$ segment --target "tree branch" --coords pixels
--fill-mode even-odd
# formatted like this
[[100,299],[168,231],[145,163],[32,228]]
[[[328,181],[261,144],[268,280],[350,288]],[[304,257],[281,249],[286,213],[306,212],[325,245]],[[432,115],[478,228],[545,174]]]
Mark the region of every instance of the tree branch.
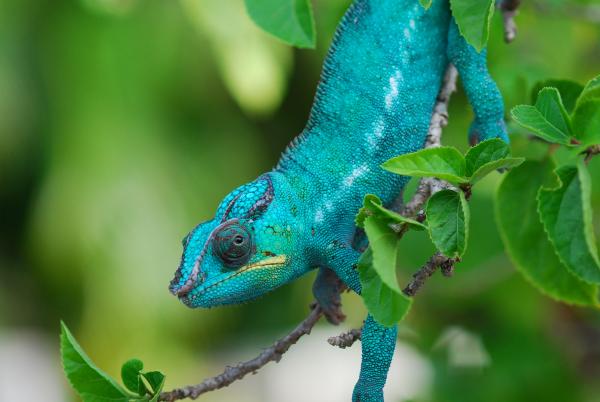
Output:
[[348,331],[337,336],[332,337],[328,338],[327,342],[331,345],[344,349],[353,345],[355,341],[360,340],[362,332],[362,327],[357,329],[352,329]]
[[515,17],[518,13],[518,8],[521,4],[521,0],[504,0],[500,5],[501,13],[502,11],[504,30],[504,38],[506,43],[510,43],[515,39],[517,32],[517,26],[514,20]]
[[317,302],[311,305],[311,312],[298,326],[287,335],[277,341],[270,347],[266,349],[255,358],[245,362],[240,363],[234,366],[228,366],[220,375],[206,379],[201,383],[196,385],[188,386],[170,391],[161,393],[158,401],[166,401],[170,402],[187,398],[194,399],[198,398],[201,394],[228,386],[235,381],[243,378],[246,374],[255,372],[271,361],[278,362],[284,353],[304,335],[309,334],[312,329],[321,317],[323,313]]
[[460,260],[457,258],[448,258],[438,251],[414,274],[412,279],[403,290],[403,293],[411,297],[415,296],[425,283],[427,279],[434,274],[438,267],[442,267],[442,270],[445,276],[450,276],[453,270],[454,264]]
[[[458,73],[454,66],[450,64],[447,69],[444,78],[442,87],[437,97],[430,122],[430,125],[424,148],[432,148],[441,146],[442,129],[447,126],[449,117],[448,112],[448,106],[451,96],[456,90],[456,84]],[[431,195],[445,188],[449,188],[449,184],[437,178],[422,178],[417,189],[411,200],[401,209],[401,214],[407,217],[414,217],[418,215]]]
[[585,157],[584,161],[587,165],[595,156],[600,154],[600,144],[599,144],[588,147],[585,151],[581,153],[585,155]]

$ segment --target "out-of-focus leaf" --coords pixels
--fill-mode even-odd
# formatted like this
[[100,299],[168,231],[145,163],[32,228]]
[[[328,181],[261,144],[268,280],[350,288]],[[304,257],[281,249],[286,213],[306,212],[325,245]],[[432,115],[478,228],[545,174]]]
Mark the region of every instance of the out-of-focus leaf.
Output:
[[560,259],[567,268],[581,279],[592,284],[600,284],[600,264],[592,224],[591,187],[589,173],[584,165],[581,163],[576,166],[563,166],[556,171],[559,181],[559,186],[549,188],[543,187],[538,194],[538,210],[545,229]]
[[589,81],[585,86],[582,92],[577,101],[577,108],[582,103],[587,101],[600,99],[600,75],[599,75]]
[[355,220],[357,226],[363,228],[364,226],[364,220],[369,216],[376,216],[390,223],[403,224],[408,224],[413,230],[422,230],[427,229],[425,225],[415,220],[403,216],[382,206],[381,200],[376,195],[368,194],[364,197],[363,206],[358,213]]
[[404,318],[410,308],[412,303],[412,299],[404,295],[399,289],[397,285],[393,288],[386,285],[382,280],[373,267],[373,255],[370,247],[362,254],[358,263],[358,267],[361,285],[361,296],[369,312],[376,321],[386,326],[391,326]]
[[442,190],[431,197],[428,201],[426,209],[427,218],[430,236],[433,242],[440,251],[446,256],[451,258],[460,257],[464,254],[468,241],[470,213],[468,204],[462,191]]
[[427,10],[431,6],[432,2],[432,0],[419,0],[421,6]]
[[65,324],[61,322],[61,354],[64,371],[71,384],[81,397],[84,402],[127,402],[133,398],[118,384],[109,376],[97,367],[94,364],[81,347],[70,332]]
[[143,362],[138,359],[131,359],[122,365],[121,372],[121,376],[123,383],[128,390],[138,393],[143,396],[145,393],[140,385],[140,373],[143,368]]
[[551,79],[536,83],[532,89],[531,98],[534,105],[537,101],[539,92],[546,87],[553,87],[557,89],[560,94],[563,103],[566,110],[570,113],[574,110],[576,102],[584,87],[580,84],[574,81],[558,79]]
[[249,15],[254,21],[260,27],[284,42],[302,48],[314,48],[316,38],[315,27],[310,0],[245,0],[246,8]]
[[495,207],[498,224],[503,241],[510,257],[518,270],[536,287],[542,292],[556,300],[578,305],[597,305],[597,287],[586,283],[580,280],[568,271],[560,261],[548,239],[541,222],[537,210],[537,195],[539,188],[543,185],[547,185],[552,178],[554,165],[550,160],[540,161],[528,161],[508,173],[499,187]]
[[584,145],[591,145],[600,143],[600,98],[589,100],[579,103],[573,115],[572,120],[573,129],[575,137]]
[[232,96],[245,112],[256,115],[269,115],[281,104],[286,91],[288,78],[292,63],[292,49],[271,38],[252,23],[244,11],[243,0],[181,0],[184,9],[196,28],[209,43],[211,54],[206,56],[214,59],[225,85]]
[[465,158],[457,149],[450,147],[438,147],[425,149],[415,152],[398,156],[391,159],[382,164],[383,168],[395,174],[417,177],[436,177],[454,183],[467,183]]
[[480,51],[484,48],[488,40],[490,23],[494,12],[494,0],[450,0],[452,13],[461,33],[468,43]]

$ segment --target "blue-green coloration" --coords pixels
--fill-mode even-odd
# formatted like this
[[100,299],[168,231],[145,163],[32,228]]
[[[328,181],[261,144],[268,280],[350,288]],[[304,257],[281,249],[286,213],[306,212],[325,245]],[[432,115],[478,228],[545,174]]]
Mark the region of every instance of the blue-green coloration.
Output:
[[[170,289],[189,307],[207,307],[249,301],[289,282],[315,268],[321,269],[313,289],[329,320],[339,323],[337,290],[339,277],[352,291],[360,293],[361,289],[356,265],[360,252],[352,247],[356,231],[354,218],[366,193],[378,194],[385,205],[390,205],[409,179],[385,171],[378,166],[393,156],[415,151],[423,147],[436,98],[449,61],[456,65],[476,117],[470,131],[471,142],[497,137],[507,140],[503,117],[503,104],[499,91],[487,71],[485,51],[478,53],[461,37],[445,0],[434,0],[430,10],[424,10],[417,0],[356,0],[345,15],[337,31],[327,59],[307,126],[288,148],[275,168],[252,182],[236,189],[223,200],[214,218],[197,226],[184,241],[184,254]],[[368,316],[363,331],[361,372],[353,394],[353,401],[383,401],[383,388],[396,341],[396,327],[386,329]]]

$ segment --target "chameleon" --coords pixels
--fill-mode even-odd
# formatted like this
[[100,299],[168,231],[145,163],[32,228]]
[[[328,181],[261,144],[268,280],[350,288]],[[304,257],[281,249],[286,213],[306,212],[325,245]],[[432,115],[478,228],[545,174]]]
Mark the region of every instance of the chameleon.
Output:
[[[385,205],[391,206],[410,178],[385,172],[379,165],[395,156],[417,151],[424,146],[434,105],[449,63],[456,67],[474,114],[469,133],[470,144],[492,138],[508,139],[505,126],[503,99],[487,68],[486,50],[478,52],[461,36],[447,0],[437,0],[426,10],[415,0],[354,0],[339,23],[325,61],[308,121],[302,132],[290,143],[273,169],[228,194],[219,205],[213,218],[197,225],[183,240],[182,258],[168,289],[190,308],[204,308],[248,302],[294,280],[314,269],[319,269],[312,290],[327,319],[334,324],[342,321],[339,292],[346,287],[360,295],[362,289],[356,266],[365,236],[355,226],[354,219],[366,193],[378,194]],[[352,402],[383,402],[383,392],[397,337],[397,326],[384,327],[368,314],[362,332],[362,356],[359,377],[353,390]]]

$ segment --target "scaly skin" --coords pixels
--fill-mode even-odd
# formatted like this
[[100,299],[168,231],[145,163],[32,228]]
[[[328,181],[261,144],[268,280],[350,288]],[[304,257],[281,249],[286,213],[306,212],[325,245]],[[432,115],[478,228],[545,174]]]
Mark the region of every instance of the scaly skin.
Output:
[[[476,116],[469,134],[472,142],[498,137],[507,140],[503,117],[503,104],[499,91],[487,72],[485,51],[479,54],[461,38],[446,1],[436,0],[427,12],[414,0],[356,0],[347,12],[338,28],[324,67],[313,108],[306,128],[290,145],[275,168],[252,182],[236,189],[226,197],[219,207],[214,218],[196,226],[184,240],[184,252],[170,289],[189,307],[205,307],[244,302],[262,295],[316,268],[321,271],[312,290],[331,322],[339,322],[337,291],[341,285],[337,278],[358,294],[362,291],[355,265],[360,253],[352,247],[355,231],[354,218],[366,193],[375,193],[389,206],[409,179],[383,171],[379,165],[394,156],[415,151],[423,147],[432,111],[447,65],[451,61],[457,68]],[[359,380],[355,386],[352,399],[359,402],[383,401],[383,390],[396,339],[396,327],[387,328],[379,324],[369,315],[366,319],[362,337],[362,361]]]

